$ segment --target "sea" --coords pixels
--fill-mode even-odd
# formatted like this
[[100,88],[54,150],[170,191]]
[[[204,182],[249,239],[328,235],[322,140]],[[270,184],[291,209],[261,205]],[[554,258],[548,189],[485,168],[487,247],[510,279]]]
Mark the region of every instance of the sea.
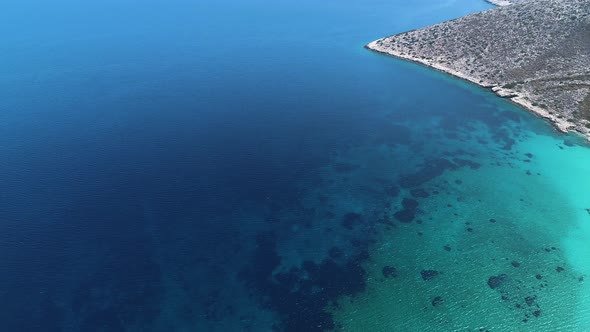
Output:
[[494,7],[483,0],[101,0],[22,0],[3,3],[0,13],[0,312],[0,330],[9,332],[230,331],[589,331],[590,308],[590,148],[583,138],[556,132],[550,124],[484,89],[422,66],[368,51],[362,46],[376,39]]

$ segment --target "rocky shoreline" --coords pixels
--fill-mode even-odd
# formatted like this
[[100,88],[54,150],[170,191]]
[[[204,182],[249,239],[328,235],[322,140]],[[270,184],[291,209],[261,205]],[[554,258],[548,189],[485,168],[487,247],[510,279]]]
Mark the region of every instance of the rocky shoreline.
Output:
[[561,132],[578,132],[590,140],[590,42],[590,7],[585,0],[554,0],[522,1],[488,0],[500,7],[420,29],[398,34],[374,41],[365,46],[370,50],[422,64],[489,89],[503,97],[548,120]]
[[[468,81],[490,90],[500,97],[505,98],[519,105],[541,117],[550,121],[557,130],[563,133],[567,133],[571,124],[546,110],[538,106],[533,106],[533,104],[524,97],[512,90],[493,85],[488,85],[482,84],[476,76],[469,75],[464,72],[455,70],[447,67],[439,63],[416,57],[410,56],[408,54],[394,51],[383,47],[379,45],[375,41],[366,45],[365,48],[380,53],[411,61],[437,70]],[[587,135],[588,140],[590,140],[590,135]]]

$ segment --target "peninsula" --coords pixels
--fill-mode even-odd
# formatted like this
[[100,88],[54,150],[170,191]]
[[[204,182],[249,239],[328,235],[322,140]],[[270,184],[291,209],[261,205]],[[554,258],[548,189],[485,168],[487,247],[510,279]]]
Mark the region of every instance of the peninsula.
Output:
[[420,29],[394,35],[371,42],[365,47],[375,51],[420,63],[491,89],[500,96],[508,99],[549,120],[562,132],[577,131],[590,140],[590,0],[487,0],[499,7]]

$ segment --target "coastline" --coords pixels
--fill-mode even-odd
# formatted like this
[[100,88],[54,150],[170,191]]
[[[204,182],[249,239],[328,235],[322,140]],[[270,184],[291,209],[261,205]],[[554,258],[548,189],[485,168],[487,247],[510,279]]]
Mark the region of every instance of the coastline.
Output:
[[[391,35],[371,42],[365,48],[384,54],[417,63],[478,85],[548,121],[560,132],[576,134],[590,142],[590,56],[590,37],[579,22],[590,24],[590,8],[584,0],[534,0],[483,0],[497,7],[443,22]],[[551,35],[555,37],[549,42],[544,35]],[[555,17],[568,18],[556,21]]]
[[[368,44],[364,47],[370,50],[379,53],[414,62],[450,75],[470,82],[482,87],[490,90],[500,97],[508,100],[539,117],[549,121],[557,131],[565,134],[576,131],[570,129],[571,123],[554,115],[549,113],[549,110],[533,105],[522,93],[495,85],[488,85],[484,84],[477,78],[456,70],[447,67],[440,63],[425,59],[412,56],[407,53],[402,53],[390,48],[386,48],[379,45],[380,39]],[[590,136],[584,135],[585,138],[590,141]]]

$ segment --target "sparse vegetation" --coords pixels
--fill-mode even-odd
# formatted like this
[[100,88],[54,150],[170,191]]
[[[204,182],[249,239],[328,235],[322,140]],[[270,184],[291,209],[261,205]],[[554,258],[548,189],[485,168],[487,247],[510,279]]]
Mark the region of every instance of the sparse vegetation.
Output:
[[517,83],[515,82],[511,83],[509,83],[502,86],[503,88],[508,89],[512,89],[517,86]]
[[[585,123],[578,119],[590,119],[590,35],[587,29],[590,24],[590,7],[587,0],[535,0],[531,1],[509,0],[516,4],[465,16],[461,18],[385,38],[376,50],[394,55],[413,54],[404,58],[440,67],[444,70],[486,87],[514,89],[519,100],[529,102],[536,107],[535,111],[549,117],[563,130],[573,129],[590,134]],[[515,97],[497,89],[497,93],[507,98]]]

